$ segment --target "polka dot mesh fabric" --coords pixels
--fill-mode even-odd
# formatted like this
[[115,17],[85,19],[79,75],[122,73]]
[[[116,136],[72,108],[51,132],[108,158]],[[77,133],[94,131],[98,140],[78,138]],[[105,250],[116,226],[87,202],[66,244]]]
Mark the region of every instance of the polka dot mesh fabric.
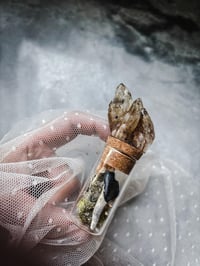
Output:
[[200,265],[200,255],[199,235],[200,229],[199,206],[199,184],[175,163],[169,160],[161,161],[158,156],[149,151],[138,161],[131,173],[131,179],[117,212],[109,227],[108,231],[98,236],[90,235],[76,225],[71,211],[82,188],[91,170],[104,148],[104,142],[109,134],[107,120],[89,112],[83,112],[49,111],[34,118],[25,120],[13,128],[0,142],[0,226],[8,230],[10,234],[8,241],[10,245],[20,246],[25,250],[29,250],[43,258],[48,265],[116,265],[149,265],[153,266],[162,265]]

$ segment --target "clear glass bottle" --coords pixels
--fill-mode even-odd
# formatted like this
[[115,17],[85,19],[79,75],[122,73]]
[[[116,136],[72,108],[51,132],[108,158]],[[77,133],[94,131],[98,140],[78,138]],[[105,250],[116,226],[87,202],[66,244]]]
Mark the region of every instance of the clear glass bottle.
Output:
[[99,235],[103,233],[110,223],[128,185],[130,177],[129,173],[132,169],[136,161],[141,155],[138,150],[130,145],[112,137],[109,137],[101,157],[98,160],[95,166],[92,170],[89,177],[80,193],[73,210],[73,215],[75,217],[75,222],[77,225],[91,234]]

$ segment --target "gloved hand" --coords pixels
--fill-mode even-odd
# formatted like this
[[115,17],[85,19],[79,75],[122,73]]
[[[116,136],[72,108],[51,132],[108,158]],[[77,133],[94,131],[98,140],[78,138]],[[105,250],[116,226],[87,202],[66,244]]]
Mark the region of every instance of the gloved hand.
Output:
[[[105,141],[109,133],[109,128],[105,120],[97,116],[92,115],[88,113],[76,112],[64,113],[63,115],[33,130],[4,143],[0,147],[0,180],[1,184],[0,195],[1,199],[0,204],[0,225],[5,228],[10,232],[10,237],[9,241],[16,246],[20,246],[24,249],[35,249],[37,253],[40,252],[39,247],[43,245],[43,255],[48,263],[52,260],[60,265],[80,265],[87,261],[96,251],[100,245],[105,235],[97,236],[90,235],[78,227],[74,222],[71,212],[73,206],[84,182],[85,162],[76,156],[68,157],[67,152],[65,156],[57,156],[57,150],[62,147],[70,146],[72,140],[79,135],[98,136],[93,144],[98,143],[98,139]],[[123,202],[132,197],[139,194],[144,188],[147,183],[138,179],[130,185],[123,201]],[[82,138],[77,144],[82,143],[86,140]],[[98,147],[95,146],[91,148],[98,151]],[[78,147],[75,145],[71,147]]]

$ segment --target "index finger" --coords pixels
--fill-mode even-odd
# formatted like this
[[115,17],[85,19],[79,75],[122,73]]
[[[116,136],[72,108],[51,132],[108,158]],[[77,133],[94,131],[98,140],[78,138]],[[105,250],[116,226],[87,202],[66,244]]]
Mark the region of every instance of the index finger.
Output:
[[106,120],[97,116],[82,112],[71,112],[69,113],[65,112],[62,116],[33,131],[26,134],[25,139],[21,137],[18,143],[16,138],[13,143],[7,143],[7,145],[10,149],[5,155],[1,162],[12,162],[23,161],[42,158],[47,157],[54,155],[56,149],[65,144],[69,142],[73,139],[80,134],[85,135],[96,135],[100,138],[105,141],[110,131]]
[[34,141],[38,142],[38,143],[42,141],[44,143],[50,148],[57,148],[65,144],[75,138],[78,134],[87,135],[96,135],[100,138],[105,141],[110,132],[107,121],[97,116],[92,115],[87,113],[79,112],[71,112],[69,113],[64,113],[63,116],[56,119],[46,125],[35,132],[34,136]]

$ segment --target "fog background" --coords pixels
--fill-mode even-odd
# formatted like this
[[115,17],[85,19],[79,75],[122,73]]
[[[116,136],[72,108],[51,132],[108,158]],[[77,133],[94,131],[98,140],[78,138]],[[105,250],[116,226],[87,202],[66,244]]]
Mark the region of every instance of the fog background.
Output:
[[164,156],[169,156],[183,165],[188,170],[197,174],[199,169],[198,157],[199,157],[199,116],[200,93],[199,89],[200,57],[200,34],[199,5],[198,1],[191,1],[187,4],[182,1],[159,1],[159,5],[156,1],[127,1],[61,1],[38,1],[5,1],[0,4],[0,133],[1,137],[11,128],[13,124],[24,118],[52,108],[106,110],[109,102],[114,94],[115,88],[121,81],[130,89],[134,97],[141,97],[155,124],[156,138],[158,149]]

